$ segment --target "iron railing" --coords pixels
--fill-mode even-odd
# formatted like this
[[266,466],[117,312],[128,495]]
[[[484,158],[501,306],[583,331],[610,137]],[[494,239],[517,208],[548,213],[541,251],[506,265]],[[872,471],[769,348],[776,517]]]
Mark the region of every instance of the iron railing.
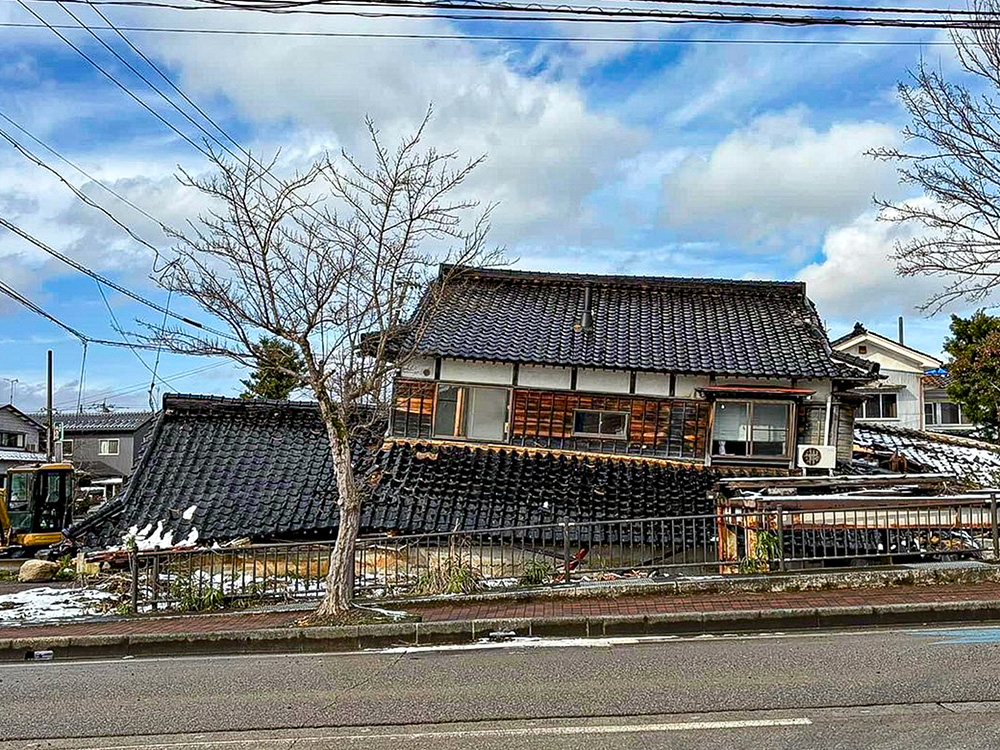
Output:
[[[908,560],[959,556],[1000,560],[997,493],[936,498],[826,497],[720,500],[715,514],[620,520],[570,521],[499,528],[394,536],[363,537],[357,540],[354,588],[358,597],[380,598],[478,591],[536,585],[567,585],[596,580],[676,574],[764,573],[797,568],[867,564],[893,564]],[[180,609],[194,610],[262,601],[318,599],[323,595],[333,542],[323,541],[177,551],[134,552],[129,556],[131,607],[136,610]]]

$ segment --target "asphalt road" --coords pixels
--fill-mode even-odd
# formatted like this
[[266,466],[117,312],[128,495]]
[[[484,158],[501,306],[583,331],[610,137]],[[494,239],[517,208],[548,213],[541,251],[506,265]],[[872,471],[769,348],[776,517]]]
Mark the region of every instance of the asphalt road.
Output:
[[1000,629],[970,629],[831,633],[783,636],[567,642],[480,649],[446,649],[334,655],[226,657],[0,665],[0,749],[161,748],[200,750],[358,748],[381,750],[415,747],[442,750],[453,748],[745,748],[994,748],[1000,746]]

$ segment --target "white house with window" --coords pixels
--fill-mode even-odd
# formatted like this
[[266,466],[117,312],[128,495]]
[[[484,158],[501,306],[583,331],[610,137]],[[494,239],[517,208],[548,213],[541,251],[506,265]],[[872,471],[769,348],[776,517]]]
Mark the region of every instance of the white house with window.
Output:
[[865,397],[856,415],[857,420],[867,422],[883,422],[911,429],[947,432],[969,431],[973,427],[962,414],[960,406],[949,399],[947,392],[947,375],[940,358],[905,345],[903,341],[901,322],[898,341],[868,330],[858,322],[851,333],[832,342],[833,347],[839,351],[877,362],[885,380],[855,389]]

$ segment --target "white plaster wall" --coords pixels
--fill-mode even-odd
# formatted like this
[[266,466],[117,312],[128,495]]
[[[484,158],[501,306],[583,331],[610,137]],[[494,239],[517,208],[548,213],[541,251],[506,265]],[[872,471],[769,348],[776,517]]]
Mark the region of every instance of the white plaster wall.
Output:
[[654,373],[640,372],[636,374],[636,384],[635,393],[641,395],[648,395],[665,397],[670,396],[670,375],[666,374]]
[[614,393],[629,393],[630,374],[626,371],[610,370],[591,370],[580,368],[577,373],[576,390],[581,391],[588,391]]
[[513,376],[513,364],[475,362],[444,359],[441,366],[441,381],[448,381],[502,385],[511,385]]
[[675,379],[675,397],[689,399],[699,398],[700,394],[696,393],[696,389],[710,386],[710,378],[707,376],[689,376],[677,375]]
[[561,367],[549,367],[529,365],[520,365],[518,375],[518,386],[568,390],[571,385],[571,368]]
[[404,365],[401,369],[401,374],[404,378],[415,379],[433,379],[435,370],[435,360],[431,358],[413,358]]
[[889,423],[912,429],[923,429],[923,401],[921,391],[921,384],[922,372],[914,372],[883,369],[880,374],[887,375],[887,380],[880,381],[883,385],[897,385],[903,387],[895,391],[897,395],[897,420],[873,420],[872,421]]
[[[924,369],[923,363],[914,358],[906,357],[897,352],[891,351],[887,348],[881,346],[876,342],[869,340],[861,344],[856,344],[841,350],[853,355],[875,362],[879,363],[883,370],[890,369],[905,372],[922,373]],[[867,346],[867,352],[863,354],[858,351],[859,346]]]
[[735,385],[756,386],[778,388],[792,388],[791,380],[781,379],[758,379],[735,377],[720,377],[715,378],[714,385]]

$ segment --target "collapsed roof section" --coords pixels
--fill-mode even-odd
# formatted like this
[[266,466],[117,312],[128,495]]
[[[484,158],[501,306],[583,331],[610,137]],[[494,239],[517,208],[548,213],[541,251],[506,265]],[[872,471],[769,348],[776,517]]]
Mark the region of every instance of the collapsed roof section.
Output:
[[[258,540],[332,538],[338,523],[337,491],[325,430],[315,404],[167,395],[146,450],[124,494],[70,532],[84,546],[120,545],[129,532],[145,547],[171,547],[183,542],[211,543],[246,537]],[[526,449],[382,440],[380,436],[367,445],[356,447],[357,469],[375,489],[363,509],[362,533],[422,533],[584,520],[639,518],[713,512],[707,495],[720,473],[677,462]]]
[[949,474],[964,483],[987,487],[1000,486],[1000,446],[982,441],[876,423],[857,423],[854,430],[855,454],[855,468],[864,471],[936,472]]

